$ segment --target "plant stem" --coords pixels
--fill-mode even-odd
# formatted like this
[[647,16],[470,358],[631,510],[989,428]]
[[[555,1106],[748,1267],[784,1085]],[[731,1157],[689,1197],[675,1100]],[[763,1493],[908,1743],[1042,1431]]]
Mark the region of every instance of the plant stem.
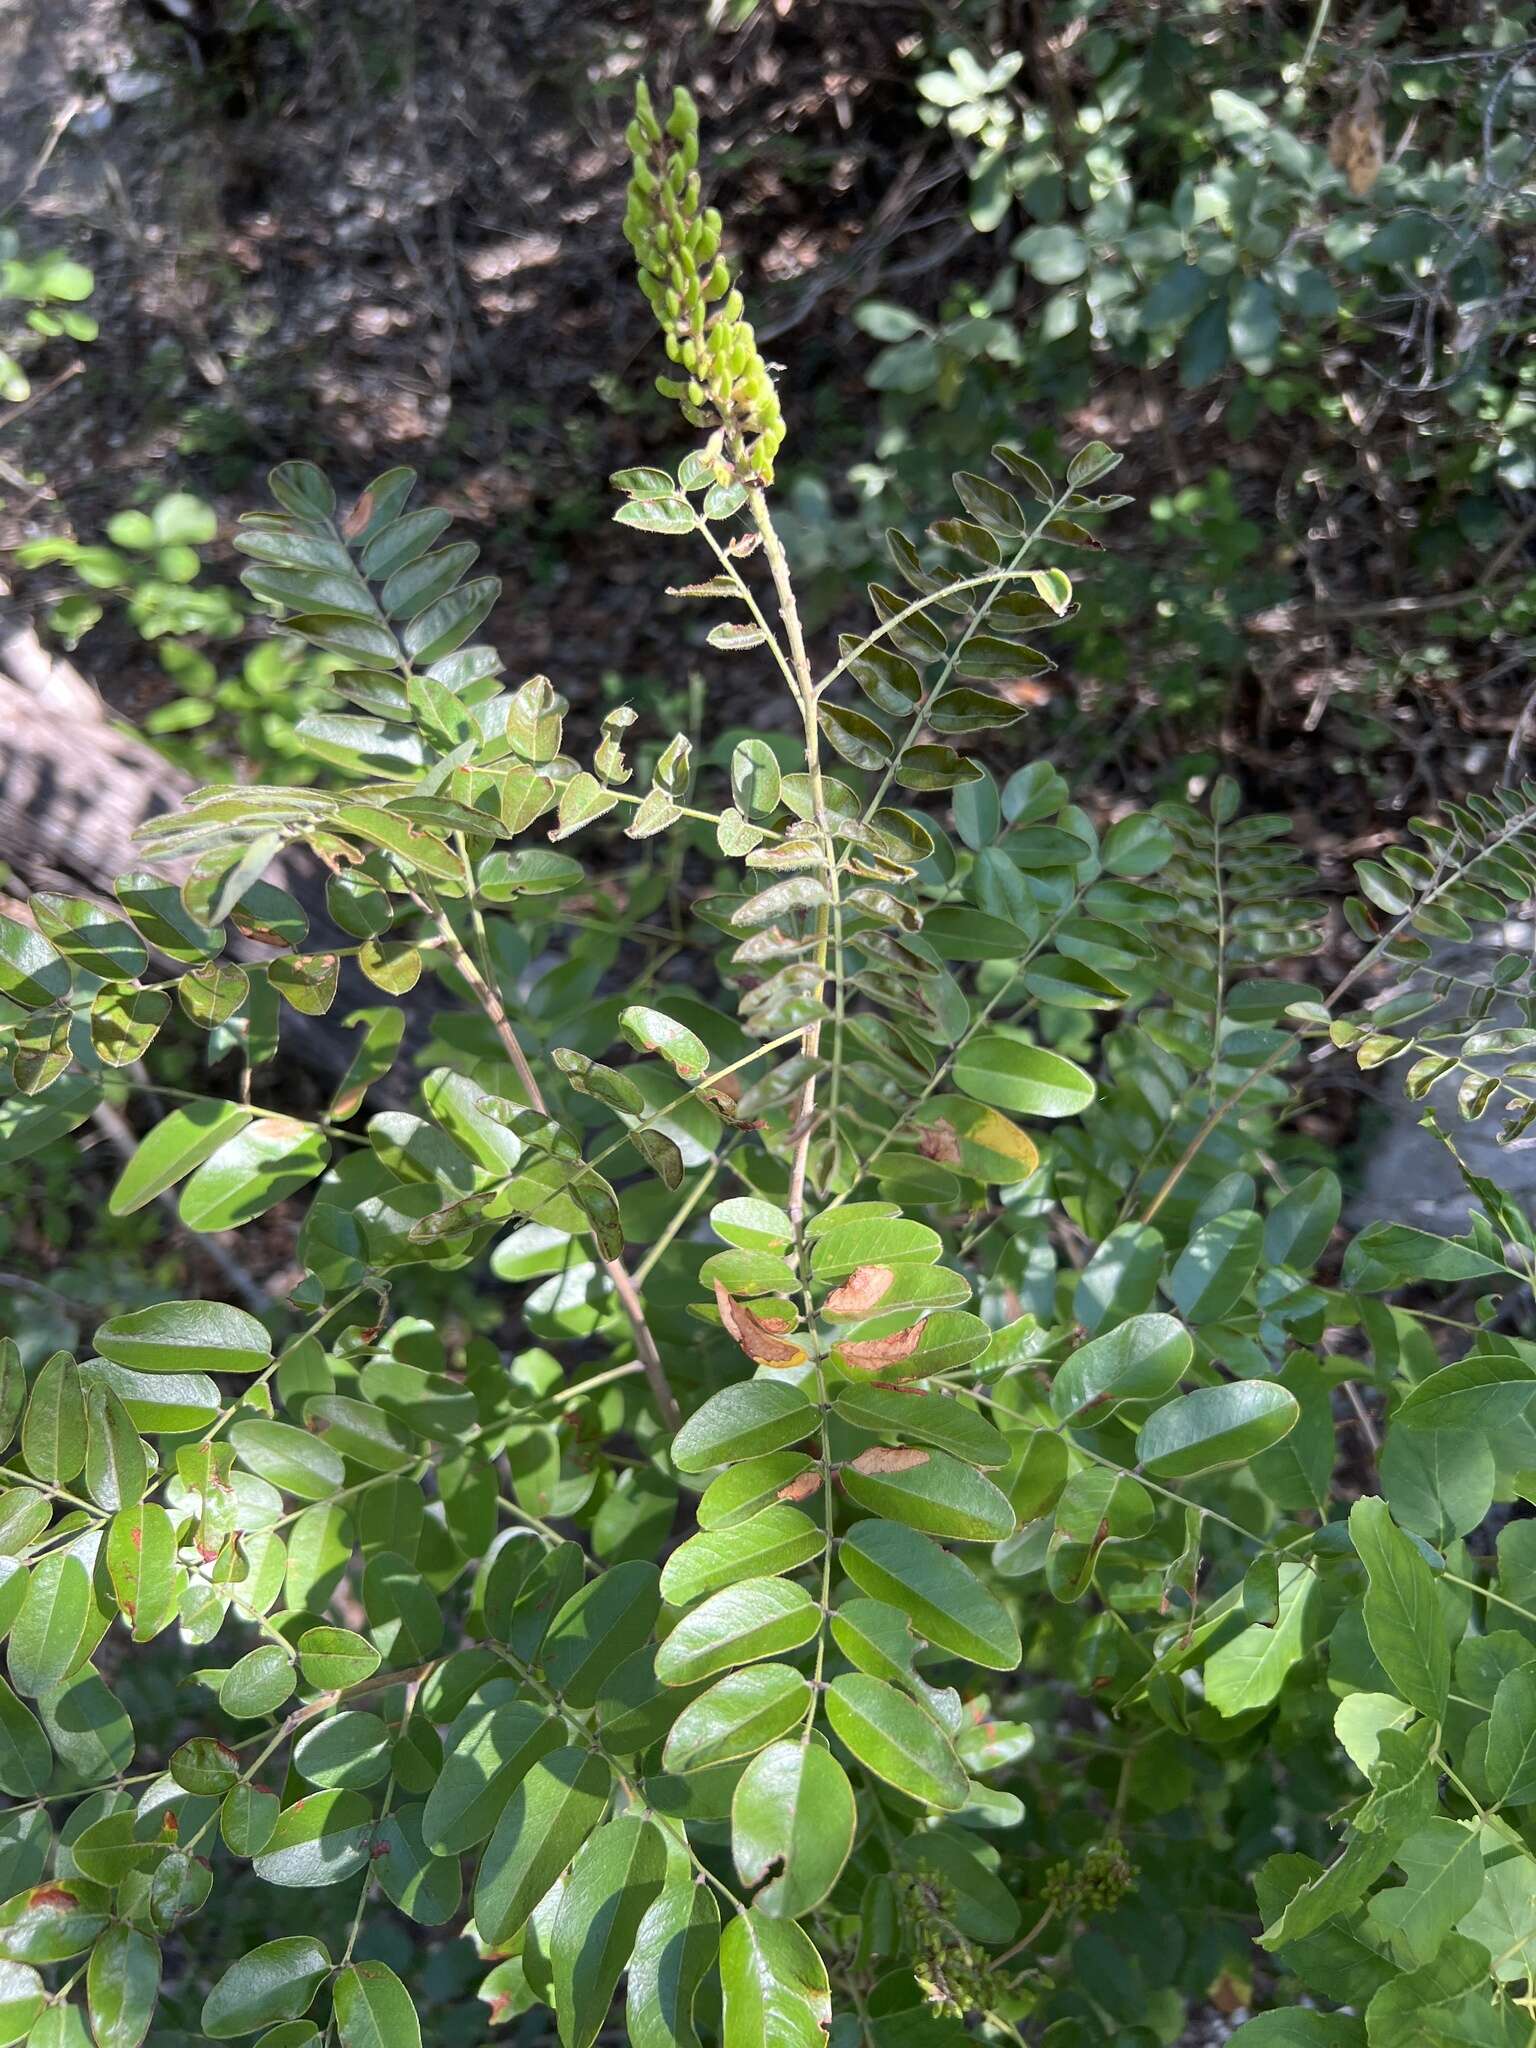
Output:
[[1031,1928],[1000,1956],[995,1959],[994,1967],[1000,1967],[1034,1944],[1056,1915],[1057,1907],[1049,1904]]
[[[984,599],[976,605],[954,645],[950,648],[933,682],[925,689],[909,721],[907,744],[918,731],[935,701],[948,686],[970,640],[986,621],[1001,581],[1029,574],[1022,566],[1051,520],[1059,515],[1068,497],[1065,493],[1052,503],[1026,535],[1007,565],[984,580],[992,585]],[[897,748],[873,796],[863,809],[866,820],[880,808],[895,778],[903,749]],[[844,665],[840,663],[819,685],[823,694]],[[936,595],[907,610],[919,609],[923,602],[937,602]]]
[[[813,822],[821,840],[828,900],[817,912],[815,961],[818,999],[827,977],[829,949],[835,920],[838,933],[838,982],[841,987],[841,920],[837,855],[830,831],[820,759],[817,699],[787,557],[760,488],[750,492],[751,508],[775,590],[792,660],[794,692],[802,714],[807,773],[811,789]],[[810,1147],[814,1126],[822,1019],[816,1017],[805,1027],[801,1050],[809,1065],[792,1128],[792,1148],[787,1211],[798,1237],[803,1219]]]
[[[433,894],[421,894],[415,898],[438,927],[446,954],[471,990],[502,1045],[532,1108],[547,1116],[546,1100],[505,1008],[488,975],[477,965],[453,926],[440,900]],[[633,1280],[619,1258],[608,1258],[594,1245],[598,1262],[607,1276],[631,1328],[635,1347],[663,1425],[672,1432],[680,1426],[681,1414]]]

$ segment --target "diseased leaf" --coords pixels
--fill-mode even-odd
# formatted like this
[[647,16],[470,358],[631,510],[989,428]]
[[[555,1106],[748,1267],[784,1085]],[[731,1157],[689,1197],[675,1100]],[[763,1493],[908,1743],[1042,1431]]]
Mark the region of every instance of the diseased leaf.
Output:
[[890,1291],[896,1280],[895,1269],[883,1264],[870,1264],[859,1267],[829,1292],[823,1303],[823,1313],[836,1317],[858,1317],[872,1312]]
[[812,1743],[786,1740],[775,1742],[754,1757],[736,1786],[731,1808],[732,1852],[737,1871],[756,1911],[772,1919],[796,1920],[820,1905],[834,1886],[852,1847],[856,1823],[854,1795],[842,1767],[829,1752]]
[[778,1332],[790,1326],[784,1318],[761,1316],[745,1303],[734,1299],[718,1279],[714,1283],[715,1300],[724,1326],[748,1358],[756,1364],[781,1368],[798,1366],[805,1362],[806,1354],[802,1347],[783,1338]]

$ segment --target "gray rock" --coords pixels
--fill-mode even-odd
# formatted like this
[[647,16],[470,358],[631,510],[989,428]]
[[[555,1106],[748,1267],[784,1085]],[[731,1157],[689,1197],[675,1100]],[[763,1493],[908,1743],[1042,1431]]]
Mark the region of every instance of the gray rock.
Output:
[[[1433,1107],[1442,1128],[1472,1172],[1498,1182],[1526,1208],[1536,1207],[1536,1129],[1504,1146],[1497,1143],[1505,1112],[1499,1102],[1476,1122],[1463,1122],[1456,1105],[1457,1075],[1446,1076],[1422,1102],[1409,1101],[1400,1084],[1407,1064],[1399,1060],[1377,1071],[1376,1111],[1386,1118],[1385,1126],[1368,1144],[1357,1191],[1346,1207],[1346,1221],[1355,1231],[1377,1220],[1397,1221],[1440,1234],[1455,1234],[1467,1228],[1472,1201],[1449,1150],[1420,1120]],[[1431,971],[1484,980],[1498,959],[1508,952],[1531,953],[1536,934],[1531,924],[1510,922],[1484,944],[1467,946],[1443,943],[1437,947]],[[1483,1028],[1524,1023],[1512,1003],[1495,1003]],[[1478,1061],[1489,1071],[1532,1055],[1528,1052]],[[1458,1007],[1453,992],[1447,1007]]]

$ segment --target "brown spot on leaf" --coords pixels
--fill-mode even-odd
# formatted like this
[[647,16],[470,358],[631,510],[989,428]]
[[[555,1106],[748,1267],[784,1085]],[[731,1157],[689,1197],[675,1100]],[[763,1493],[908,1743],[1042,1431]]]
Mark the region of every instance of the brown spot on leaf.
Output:
[[888,1265],[866,1264],[858,1267],[825,1298],[824,1309],[831,1316],[855,1316],[870,1312],[888,1293],[895,1280],[895,1273]]
[[744,1132],[765,1129],[767,1124],[764,1119],[746,1117],[739,1112],[737,1105],[739,1097],[727,1094],[725,1085],[698,1090],[700,1100],[724,1123],[733,1128]]
[[372,516],[374,508],[374,501],[371,491],[364,490],[343,522],[342,531],[346,538],[353,539],[364,530]]
[[913,1470],[930,1463],[930,1452],[918,1448],[905,1446],[893,1447],[875,1446],[864,1451],[851,1461],[851,1469],[865,1476],[889,1475]]
[[745,1304],[734,1299],[718,1279],[714,1284],[715,1299],[725,1328],[752,1362],[774,1368],[788,1368],[804,1363],[806,1355],[802,1348],[785,1340],[776,1333],[790,1327],[783,1318],[761,1318]]
[[854,1371],[874,1373],[889,1365],[903,1361],[915,1352],[921,1339],[925,1321],[921,1320],[883,1337],[840,1344],[836,1348],[836,1355],[845,1367]]
[[919,1149],[925,1158],[940,1164],[959,1164],[961,1159],[960,1145],[954,1126],[945,1119],[940,1118],[922,1127],[919,1133]]
[[778,1490],[775,1497],[782,1502],[795,1502],[808,1498],[820,1489],[823,1482],[821,1468],[813,1466],[788,1482]]
[[1249,2002],[1251,1991],[1240,1984],[1227,1972],[1223,1970],[1208,1994],[1209,2002],[1221,2013],[1228,2016]]
[[29,1904],[35,1908],[62,1911],[73,1911],[78,1903],[75,1893],[64,1885],[41,1885],[34,1888],[29,1895]]

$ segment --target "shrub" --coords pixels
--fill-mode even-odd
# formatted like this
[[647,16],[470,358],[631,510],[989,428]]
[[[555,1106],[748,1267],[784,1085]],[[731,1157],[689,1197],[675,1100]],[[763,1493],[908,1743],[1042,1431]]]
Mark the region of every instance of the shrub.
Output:
[[[18,235],[10,228],[0,228],[0,399],[19,405],[29,400],[33,388],[23,361],[52,339],[65,338],[82,344],[96,339],[99,329],[93,317],[76,309],[94,292],[93,273],[58,249],[36,256],[23,256]],[[18,306],[27,308],[18,327],[13,309]]]
[[[1020,715],[998,686],[1048,665],[1033,645],[1078,603],[1060,551],[1097,549],[1112,451],[1080,447],[1058,479],[1005,443],[994,476],[961,474],[930,554],[895,532],[870,631],[813,664],[771,507],[780,407],[697,187],[695,115],[679,98],[664,129],[641,98],[629,228],[699,442],[677,469],[620,472],[617,521],[708,570],[672,593],[707,608],[709,646],[777,677],[800,726],[701,750],[674,736],[635,788],[628,708],[588,734],[549,679],[504,688],[498,655],[472,639],[498,592],[396,469],[343,510],[318,469],[286,463],[240,536],[251,594],[326,658],[343,704],[300,723],[326,786],[212,787],[142,833],[150,871],[122,878],[114,907],[45,894],[0,928],[7,1159],[53,1144],[105,1099],[140,1101],[154,1041],[199,1029],[238,1085],[169,1093],[110,1196],[117,1215],[176,1190],[185,1224],[211,1234],[302,1216],[283,1330],[220,1302],[171,1300],[105,1317],[88,1357],[0,1358],[7,1684],[0,1688],[0,2013],[12,2038],[138,2048],[163,1997],[162,2033],[364,2048],[470,2035],[469,1951],[413,1932],[469,1925],[492,2024],[550,2006],[564,2048],[592,2048],[626,1976],[625,2025],[636,2044],[912,2043],[982,2032],[1062,2044],[1172,2042],[1193,2002],[1274,2004],[1245,2034],[1262,2044],[1524,2042],[1536,1875],[1523,1820],[1536,1791],[1536,1561],[1504,1504],[1532,1498],[1536,1350],[1515,1334],[1536,1243],[1522,1211],[1476,1172],[1464,1237],[1373,1224],[1338,1259],[1339,1179],[1294,1125],[1309,1043],[1373,1067],[1411,1055],[1410,1094],[1526,1127],[1532,1021],[1522,958],[1451,971],[1431,947],[1504,922],[1536,878],[1536,787],[1478,799],[1359,869],[1358,957],[1327,995],[1298,980],[1326,917],[1281,818],[1243,815],[1236,785],[1098,823],[1043,761],[998,784],[967,746]],[[284,1109],[280,1016],[325,1017],[347,978],[370,988],[350,1066],[320,1114]],[[325,935],[300,902],[306,861],[324,874]],[[414,988],[416,1076],[396,1074]]]
[[[239,674],[220,675],[217,654],[244,635],[262,611],[234,587],[201,581],[205,565],[199,551],[216,537],[217,519],[212,506],[187,492],[171,492],[148,506],[123,509],[109,520],[101,543],[84,543],[64,533],[25,541],[14,552],[22,569],[59,567],[81,587],[62,594],[47,612],[48,627],[71,650],[99,624],[111,600],[121,605],[123,622],[136,638],[152,646],[175,694],[148,713],[143,728],[170,757],[193,769],[228,777],[228,749],[254,759],[260,768],[276,762],[301,780],[315,773],[312,757],[294,740],[294,723],[321,700],[320,657],[300,642],[266,637],[246,653]],[[205,728],[223,713],[222,756]]]
[[[1218,716],[1251,661],[1241,621],[1300,594],[1312,527],[1332,518],[1326,589],[1341,703],[1378,713],[1413,675],[1462,671],[1475,689],[1491,644],[1516,650],[1529,635],[1530,578],[1501,574],[1523,546],[1519,503],[1532,484],[1530,364],[1516,340],[1530,324],[1530,280],[1520,254],[1531,218],[1532,12],[1525,0],[1478,7],[1455,21],[1393,9],[1373,21],[1284,10],[1085,8],[1069,0],[1017,14],[959,5],[915,58],[914,87],[923,120],[950,143],[966,200],[966,225],[945,232],[945,265],[906,263],[853,317],[876,344],[867,380],[880,395],[880,430],[847,477],[858,493],[854,518],[802,488],[788,532],[857,571],[888,524],[934,504],[952,467],[976,467],[1021,417],[1139,420],[1152,474],[1175,473],[1179,497],[1204,497],[1217,470],[1236,471],[1245,509],[1262,508],[1266,549],[1186,545],[1177,524],[1151,517],[1107,566],[1092,614],[1065,635],[1073,669],[1126,713]],[[1409,585],[1457,594],[1432,621],[1349,609],[1371,586],[1383,536]],[[1389,735],[1363,718],[1343,744],[1377,755]],[[1049,455],[1045,425],[1026,452]]]

